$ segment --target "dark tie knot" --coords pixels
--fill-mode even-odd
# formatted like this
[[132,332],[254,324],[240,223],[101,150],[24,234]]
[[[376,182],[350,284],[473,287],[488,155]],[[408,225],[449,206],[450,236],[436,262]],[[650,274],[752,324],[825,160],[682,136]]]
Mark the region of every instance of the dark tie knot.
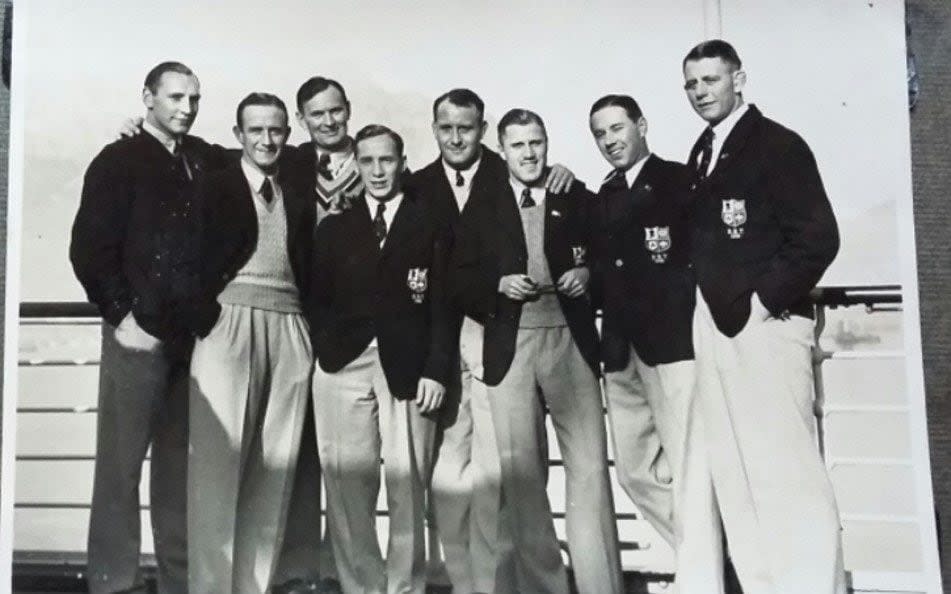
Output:
[[324,153],[319,156],[317,166],[319,175],[320,175],[326,179],[332,180],[332,174],[330,170],[330,164],[331,158],[329,153]]
[[521,208],[528,208],[536,206],[536,202],[531,195],[531,190],[528,188],[524,188],[521,194],[521,199],[520,204]]
[[460,171],[456,169],[455,174],[455,186],[460,187],[464,186],[465,182],[464,178]]
[[699,139],[700,151],[697,163],[696,175],[698,179],[702,180],[707,176],[713,152],[713,141],[715,135],[713,129],[708,127],[704,131]]

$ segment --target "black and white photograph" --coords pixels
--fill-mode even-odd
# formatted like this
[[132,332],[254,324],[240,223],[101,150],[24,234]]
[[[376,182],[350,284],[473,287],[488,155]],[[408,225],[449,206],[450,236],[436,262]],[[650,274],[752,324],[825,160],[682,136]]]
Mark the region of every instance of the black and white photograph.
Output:
[[357,1],[199,1],[14,1],[0,485],[0,591],[191,594],[613,594],[632,593],[731,594],[941,593],[940,532],[932,473],[919,285],[933,264],[916,256],[912,116],[921,97],[906,3],[898,0]]

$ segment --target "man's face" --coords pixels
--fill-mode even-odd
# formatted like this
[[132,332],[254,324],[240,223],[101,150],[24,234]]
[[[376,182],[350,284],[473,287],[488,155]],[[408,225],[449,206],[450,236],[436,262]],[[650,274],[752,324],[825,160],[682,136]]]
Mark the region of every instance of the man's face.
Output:
[[547,137],[543,128],[536,123],[530,123],[526,125],[515,124],[507,126],[500,140],[502,153],[511,175],[526,185],[530,186],[536,184],[542,177],[547,161]]
[[235,127],[234,132],[238,142],[242,145],[244,158],[255,165],[264,172],[269,174],[276,169],[278,159],[286,143],[290,130],[287,124],[286,114],[278,107],[270,105],[249,105],[244,108],[241,117],[241,127]]
[[742,70],[734,69],[730,64],[717,57],[685,62],[684,68],[685,91],[692,106],[699,116],[712,126],[717,124],[735,110],[741,103],[740,94],[747,78]]
[[403,157],[399,152],[396,144],[390,136],[384,134],[363,139],[358,142],[356,149],[356,162],[359,173],[369,195],[380,201],[386,201],[395,196],[400,190],[401,173],[403,169]]
[[180,137],[187,133],[192,125],[198,113],[200,94],[199,82],[197,77],[176,72],[164,72],[160,78],[156,89],[154,93],[146,87],[143,92],[143,101],[148,110],[147,118],[150,123],[160,130],[173,137]]
[[626,110],[619,106],[607,106],[592,114],[589,121],[591,131],[598,147],[605,159],[616,169],[626,170],[648,154],[646,139],[647,123],[644,117],[640,117],[636,122],[631,120]]
[[311,138],[320,149],[333,150],[339,147],[347,137],[347,124],[350,117],[350,107],[340,91],[335,86],[330,86],[307,101],[297,115],[299,123],[307,130]]
[[444,99],[437,108],[435,121],[432,126],[434,135],[439,147],[442,158],[451,166],[457,169],[467,169],[479,158],[481,144],[486,128],[486,124],[481,118],[477,109],[471,106],[457,106]]

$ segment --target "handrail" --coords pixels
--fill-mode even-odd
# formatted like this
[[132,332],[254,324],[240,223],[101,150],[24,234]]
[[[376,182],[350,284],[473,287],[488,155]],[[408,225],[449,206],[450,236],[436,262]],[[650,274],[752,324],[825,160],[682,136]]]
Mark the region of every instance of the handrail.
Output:
[[[865,286],[829,286],[817,287],[810,292],[810,297],[816,305],[831,307],[862,305],[869,307],[876,305],[897,304],[902,303],[901,285],[867,285]],[[83,302],[45,301],[29,301],[20,303],[19,314],[21,319],[46,318],[96,318],[101,316],[95,305]]]

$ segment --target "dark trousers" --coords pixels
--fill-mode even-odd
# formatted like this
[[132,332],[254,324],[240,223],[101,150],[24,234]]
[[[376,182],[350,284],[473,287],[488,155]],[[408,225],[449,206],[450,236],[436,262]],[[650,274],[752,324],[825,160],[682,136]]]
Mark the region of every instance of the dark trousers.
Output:
[[88,542],[88,585],[91,594],[143,589],[139,568],[141,534],[139,487],[143,462],[151,445],[150,506],[153,535],[158,568],[158,586],[161,593],[187,593],[186,503],[188,348],[186,344],[161,343],[155,351],[136,351],[125,348],[116,341],[114,327],[103,324],[97,423],[97,445],[94,483]]

